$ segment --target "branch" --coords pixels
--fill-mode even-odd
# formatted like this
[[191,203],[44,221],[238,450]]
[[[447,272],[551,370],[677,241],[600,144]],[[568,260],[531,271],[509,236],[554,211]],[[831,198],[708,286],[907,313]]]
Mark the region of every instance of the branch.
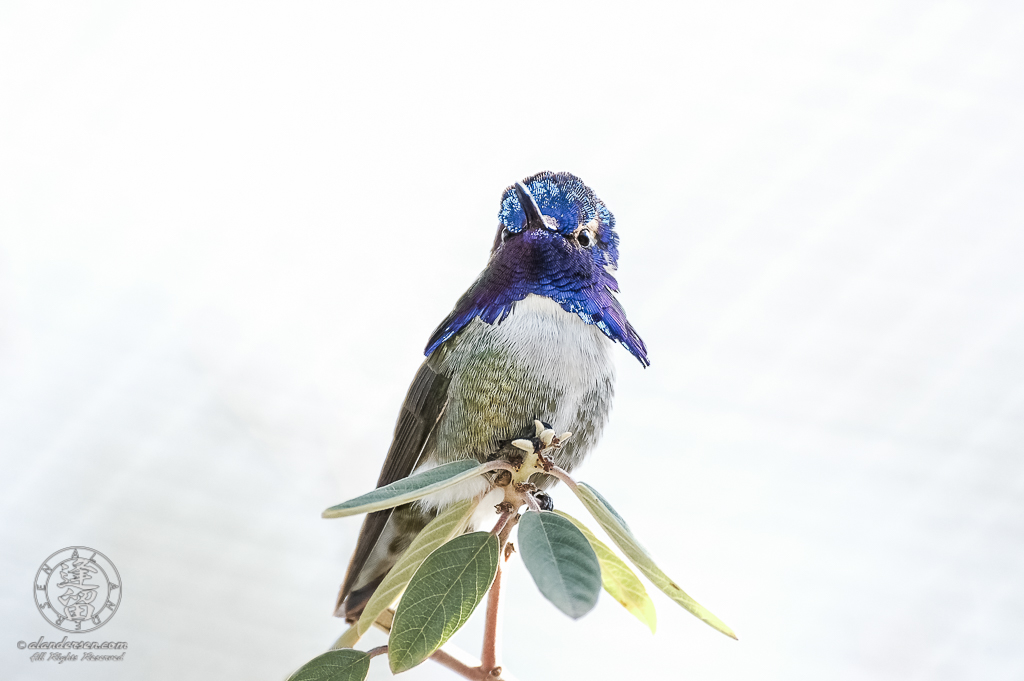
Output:
[[498,535],[499,541],[499,552],[502,552],[507,542],[512,529],[517,525],[521,517],[519,513],[515,513],[506,523]]
[[484,681],[491,677],[484,673],[479,664],[470,656],[454,646],[447,651],[443,648],[436,651],[431,656],[432,660],[473,681]]
[[499,534],[499,560],[496,574],[489,591],[485,625],[484,639],[479,669],[484,675],[480,678],[495,680],[502,679],[508,681],[513,678],[499,666],[501,622],[500,611],[502,576],[502,564],[501,555],[504,554],[506,561],[510,554],[505,551],[511,531],[517,524],[521,516],[517,512],[505,522]]
[[499,560],[496,574],[489,591],[488,598],[480,669],[495,678],[501,677],[501,668],[498,664],[500,653],[500,640],[501,626],[500,611],[502,568],[499,551]]
[[491,532],[491,534],[500,536],[515,511],[514,507],[506,502],[499,504],[499,507],[505,504],[506,506],[500,513],[499,517]]

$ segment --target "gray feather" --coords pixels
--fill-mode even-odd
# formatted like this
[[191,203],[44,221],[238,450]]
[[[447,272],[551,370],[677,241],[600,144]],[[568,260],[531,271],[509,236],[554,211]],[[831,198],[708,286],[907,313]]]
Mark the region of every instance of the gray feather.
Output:
[[[397,421],[391,446],[377,482],[378,488],[410,475],[420,461],[427,438],[444,409],[449,378],[432,366],[429,357],[421,366],[409,389]],[[362,604],[351,603],[347,609],[344,604],[358,581],[369,581],[365,578],[359,580],[366,563],[395,510],[391,509],[368,514],[362,526],[355,551],[352,557],[336,603],[336,615],[351,617]],[[381,566],[375,568],[373,577],[385,575],[386,569]]]

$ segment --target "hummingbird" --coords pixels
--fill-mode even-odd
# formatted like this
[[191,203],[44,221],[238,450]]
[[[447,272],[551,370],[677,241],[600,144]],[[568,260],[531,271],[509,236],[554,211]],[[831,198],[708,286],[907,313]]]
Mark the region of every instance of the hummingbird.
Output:
[[[411,384],[397,420],[392,441],[376,486],[380,487],[434,466],[469,458],[482,462],[498,457],[514,439],[535,437],[535,421],[572,432],[572,437],[554,452],[554,464],[571,472],[595,446],[606,423],[613,395],[615,375],[610,349],[618,342],[645,367],[649,365],[647,350],[616,297],[619,242],[612,213],[587,185],[570,173],[544,171],[506,188],[501,196],[499,222],[487,266],[429,338],[424,360]],[[423,527],[449,503],[486,494],[490,483],[481,477],[403,506],[366,515],[337,601],[335,615],[355,621],[381,581]],[[555,479],[539,474],[537,489],[549,487]]]

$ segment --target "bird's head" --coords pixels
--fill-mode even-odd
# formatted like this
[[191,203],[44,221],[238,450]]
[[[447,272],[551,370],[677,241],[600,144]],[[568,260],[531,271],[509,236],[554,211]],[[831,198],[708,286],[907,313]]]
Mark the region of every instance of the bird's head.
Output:
[[614,229],[615,219],[602,201],[577,177],[568,173],[541,172],[506,189],[502,197],[498,229],[492,251],[492,257],[500,250],[519,251],[505,256],[512,258],[524,255],[523,250],[529,251],[529,257],[540,264],[576,261],[577,267],[584,262],[593,263],[593,267],[614,271],[618,261],[618,236]]
[[486,323],[500,323],[511,311],[515,303],[532,294],[548,297],[589,324],[594,324],[612,340],[622,343],[645,366],[649,365],[645,345],[626,319],[625,313],[615,296],[619,286],[613,275],[618,263],[618,236],[615,231],[615,219],[603,202],[577,177],[569,173],[541,172],[507,188],[502,196],[498,228],[487,267],[431,338],[426,351],[428,355],[477,315]]

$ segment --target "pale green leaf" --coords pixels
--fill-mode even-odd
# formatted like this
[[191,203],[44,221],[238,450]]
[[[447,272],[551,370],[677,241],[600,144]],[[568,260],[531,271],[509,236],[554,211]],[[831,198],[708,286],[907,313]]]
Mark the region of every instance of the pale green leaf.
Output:
[[336,649],[353,648],[358,642],[361,636],[358,631],[356,624],[352,624],[339,638],[332,647],[332,649]]
[[616,544],[642,573],[656,586],[672,599],[704,622],[730,637],[737,638],[734,632],[723,622],[713,614],[690,597],[656,565],[653,559],[632,534],[625,522],[605,499],[595,490],[584,483],[578,483],[573,490],[578,497]]
[[325,518],[338,518],[377,511],[402,505],[421,498],[474,477],[506,465],[501,462],[491,462],[483,465],[473,459],[465,459],[438,466],[399,480],[360,496],[327,509],[321,516]]
[[592,531],[575,518],[559,510],[553,511],[571,522],[582,532],[591,545],[600,563],[602,583],[605,591],[644,624],[649,627],[653,634],[656,630],[656,613],[653,601],[649,597],[643,584],[624,561],[609,547],[594,535]]
[[287,681],[364,681],[369,671],[370,657],[364,652],[350,649],[333,650],[318,656],[304,665],[290,677]]
[[574,619],[578,619],[590,611],[596,604],[601,587],[601,569],[595,552],[586,538],[572,522],[563,517],[548,511],[529,511],[523,514],[518,526],[519,549],[524,563],[542,594],[564,613]]
[[489,589],[497,570],[499,551],[498,538],[486,532],[475,532],[457,537],[437,549],[425,559],[412,578],[397,608],[389,640],[389,661],[393,674],[405,671],[421,663],[449,639],[467,620]]
[[464,500],[452,504],[431,521],[417,536],[391,569],[383,581],[374,592],[364,609],[357,624],[359,637],[370,629],[380,613],[391,605],[408,584],[419,566],[433,551],[464,531],[477,505],[477,500]]

